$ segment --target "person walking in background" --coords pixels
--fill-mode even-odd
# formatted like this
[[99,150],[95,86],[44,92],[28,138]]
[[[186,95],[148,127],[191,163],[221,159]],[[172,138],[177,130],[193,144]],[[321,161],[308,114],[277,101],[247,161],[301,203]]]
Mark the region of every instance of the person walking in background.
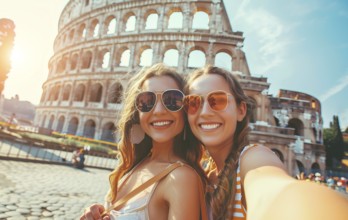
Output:
[[208,200],[210,205],[210,219],[216,220],[227,219],[274,220],[294,219],[298,220],[319,219],[348,219],[348,200],[334,191],[314,183],[296,180],[287,174],[280,159],[269,148],[259,145],[249,144],[247,139],[249,131],[249,101],[239,83],[230,72],[213,66],[208,66],[193,72],[190,76],[185,90],[186,96],[184,102],[184,107],[188,115],[188,120],[193,133],[205,147],[211,156],[207,167],[209,184]]
[[[204,212],[205,202],[201,202],[200,197],[203,201],[203,187],[199,187],[206,182],[205,174],[200,165],[202,154],[202,148],[193,136],[187,123],[186,116],[183,110],[183,93],[184,81],[178,73],[162,64],[157,64],[137,74],[130,80],[130,84],[127,89],[122,112],[118,121],[118,131],[121,137],[119,144],[119,164],[110,175],[110,188],[107,198],[107,203],[105,207],[99,204],[90,205],[79,219],[137,219],[164,219],[193,220],[207,217]],[[116,205],[130,193],[150,179],[175,164],[180,165],[161,180],[151,185],[119,207]],[[105,208],[112,211],[104,216]],[[201,195],[198,189],[202,188]]]

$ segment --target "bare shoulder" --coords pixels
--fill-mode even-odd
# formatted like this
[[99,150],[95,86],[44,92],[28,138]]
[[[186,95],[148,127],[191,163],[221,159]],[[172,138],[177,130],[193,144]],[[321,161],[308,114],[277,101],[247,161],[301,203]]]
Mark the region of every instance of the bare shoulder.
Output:
[[196,171],[191,167],[188,165],[184,165],[177,168],[170,173],[167,178],[168,180],[177,184],[181,182],[193,181],[196,182],[200,178]]
[[242,180],[244,177],[249,171],[265,166],[270,166],[285,170],[283,163],[281,161],[273,151],[267,147],[262,145],[252,145],[254,146],[248,148],[243,154],[240,159],[240,168]]

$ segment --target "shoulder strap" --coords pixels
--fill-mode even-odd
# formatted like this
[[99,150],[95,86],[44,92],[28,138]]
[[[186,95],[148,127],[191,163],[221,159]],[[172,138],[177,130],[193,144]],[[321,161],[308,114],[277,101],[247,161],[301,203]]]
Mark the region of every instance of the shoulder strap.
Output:
[[[166,176],[171,172],[177,168],[184,165],[185,164],[179,161],[175,163],[174,163],[169,166],[164,170],[157,175],[146,181],[146,182],[139,186],[123,197],[114,204],[108,208],[102,213],[102,218],[112,210],[116,209],[121,206],[125,204],[127,201],[141,192],[156,182],[160,180]],[[207,213],[205,199],[204,195],[205,195],[202,184],[202,181],[199,181],[199,195],[200,199],[201,215],[201,219],[203,220],[207,220]]]
[[107,209],[102,213],[102,217],[106,214],[110,212],[112,210],[116,209],[121,206],[125,204],[127,201],[141,192],[156,182],[160,180],[170,173],[170,172],[179,167],[185,165],[181,162],[179,161],[177,162],[172,164],[162,171],[157,175],[148,180],[144,183],[133,190],[129,193],[118,200],[117,202]]

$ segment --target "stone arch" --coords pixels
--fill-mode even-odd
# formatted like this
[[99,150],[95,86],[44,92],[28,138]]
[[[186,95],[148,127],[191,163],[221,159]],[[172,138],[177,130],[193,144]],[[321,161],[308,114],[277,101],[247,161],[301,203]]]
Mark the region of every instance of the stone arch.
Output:
[[125,14],[123,21],[124,27],[123,31],[127,32],[134,31],[135,31],[136,24],[137,20],[136,16],[133,12],[129,12]]
[[321,173],[320,165],[316,162],[314,162],[311,166],[311,173],[318,173],[316,172]]
[[123,86],[118,82],[116,82],[110,87],[109,92],[108,99],[108,103],[114,103],[118,104],[122,102],[122,100]]
[[173,66],[177,67],[178,66],[179,56],[179,51],[177,49],[173,49],[173,48],[171,49],[167,49],[169,50],[165,51],[163,59],[163,63],[169,66]]
[[57,64],[56,71],[58,74],[61,73],[63,73],[66,69],[67,61],[67,57],[64,56],[63,58],[59,60]]
[[59,86],[58,84],[56,87],[55,85],[54,94],[53,100],[56,101],[58,100],[61,88],[60,84]]
[[224,52],[218,52],[215,57],[214,64],[214,65],[225,69],[231,72],[233,68],[232,65],[233,65],[232,60],[232,56],[230,54],[223,51]]
[[302,162],[298,160],[296,160],[296,163],[299,173],[303,173],[301,172],[305,173],[305,168]]
[[145,47],[144,47],[140,50],[139,57],[139,66],[151,66],[153,61],[153,49],[151,47],[147,46]]
[[288,127],[290,127],[295,129],[295,133],[294,134],[299,136],[303,136],[304,134],[304,127],[303,123],[300,119],[296,118],[293,118],[288,121]]
[[281,151],[277,149],[273,148],[271,150],[277,155],[280,160],[284,163],[284,157]]
[[206,62],[206,57],[204,49],[199,47],[192,47],[189,53],[188,64],[187,66],[190,68],[199,68],[205,66]]
[[280,127],[279,119],[278,118],[274,116],[273,119],[274,117],[275,125],[278,127]]
[[86,28],[86,24],[84,23],[80,24],[80,25],[77,32],[77,40],[83,40],[86,36],[86,30],[87,32]]
[[210,23],[209,14],[207,12],[200,9],[194,13],[194,14],[192,22],[192,29],[202,29],[209,30],[209,21]]
[[84,69],[89,69],[91,67],[92,59],[93,55],[91,51],[85,51],[82,56],[82,61],[81,68]]
[[116,66],[128,67],[130,64],[130,49],[127,47],[121,47],[116,53],[115,57],[116,61]]
[[250,112],[249,119],[251,123],[255,123],[257,120],[257,102],[254,98],[249,96],[250,105],[247,107],[250,107]]
[[75,30],[73,29],[72,28],[69,32],[69,37],[68,38],[70,43],[72,43],[74,39],[74,34]]
[[114,142],[115,142],[115,134],[114,136],[116,129],[115,124],[112,122],[108,122],[104,124],[102,128],[102,132],[101,139],[105,141]]
[[77,66],[78,60],[78,56],[80,56],[76,53],[74,53],[71,58],[70,61],[70,70],[75,70]]
[[58,124],[56,130],[58,132],[62,132],[63,127],[65,122],[65,117],[64,116],[60,116],[58,120]]
[[85,85],[81,83],[76,87],[76,88],[74,92],[74,99],[72,100],[80,102],[83,101],[85,94]]
[[47,128],[50,129],[52,129],[53,124],[55,119],[54,115],[51,115],[48,126]]
[[94,138],[95,135],[96,125],[95,121],[91,119],[90,119],[86,121],[84,125],[83,134],[84,137],[93,138]]
[[67,133],[69,134],[76,135],[77,130],[79,123],[79,121],[77,117],[72,117],[74,118],[71,118],[68,125],[68,129]]
[[46,120],[47,116],[45,115],[44,115],[41,125],[41,127],[45,127]]
[[158,27],[158,19],[159,17],[157,11],[153,9],[147,11],[144,17],[145,17],[145,29],[148,30],[153,29],[157,29]]
[[100,102],[102,97],[103,86],[99,83],[94,83],[91,87],[89,97],[89,101],[92,102]]
[[90,27],[88,31],[89,35],[88,33],[89,37],[97,38],[99,36],[100,28],[99,21],[98,19],[94,19],[91,23]]
[[109,35],[114,34],[116,33],[117,23],[116,17],[112,15],[111,15],[107,17],[104,23],[105,29],[104,28],[104,33],[102,34],[106,34]]
[[100,68],[107,69],[110,65],[110,51],[108,49],[104,49],[100,51],[98,55],[97,62],[97,66]]
[[65,86],[63,90],[63,96],[62,101],[65,101],[69,100],[71,92],[71,88],[73,87],[69,84]]
[[171,8],[167,15],[168,17],[168,26],[167,24],[168,29],[182,29],[183,27],[183,22],[184,18],[183,16],[182,9],[178,7],[176,8]]

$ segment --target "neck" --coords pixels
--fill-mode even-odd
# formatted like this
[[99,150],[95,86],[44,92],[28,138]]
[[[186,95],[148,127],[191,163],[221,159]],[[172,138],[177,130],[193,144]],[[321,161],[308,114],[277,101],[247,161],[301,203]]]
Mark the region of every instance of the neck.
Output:
[[174,149],[173,139],[172,141],[163,143],[154,142],[153,140],[152,145],[153,145],[152,148],[151,153],[150,160],[160,162],[174,162],[178,160],[179,158],[174,154],[173,147]]
[[216,171],[218,175],[223,169],[225,165],[225,161],[231,150],[232,146],[232,144],[230,144],[228,145],[218,147],[214,146],[210,147],[207,147],[207,149],[210,155],[214,161],[216,165]]

